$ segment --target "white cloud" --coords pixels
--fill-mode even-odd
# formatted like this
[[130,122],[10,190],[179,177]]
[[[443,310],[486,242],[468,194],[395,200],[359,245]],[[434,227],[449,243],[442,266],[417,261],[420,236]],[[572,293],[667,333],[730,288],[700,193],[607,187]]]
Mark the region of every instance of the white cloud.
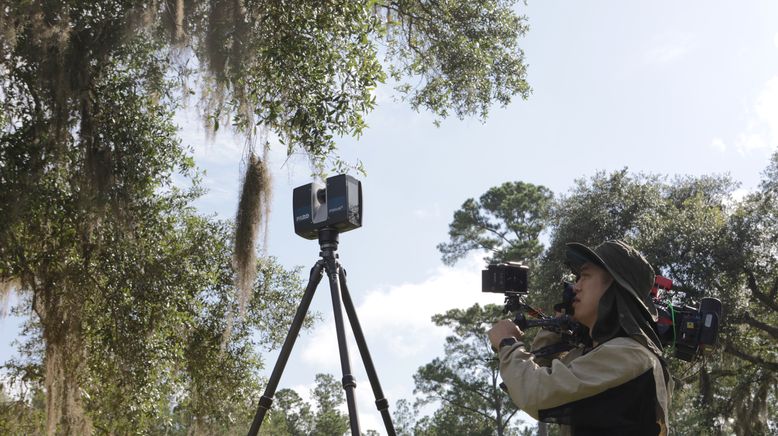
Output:
[[441,216],[441,212],[439,204],[435,203],[430,207],[417,209],[412,212],[414,216],[419,219],[438,218]]
[[753,117],[750,119],[744,132],[739,135],[735,143],[735,148],[742,156],[753,152],[764,150],[768,152],[778,147],[778,76],[775,76],[767,82],[757,98],[755,104]]
[[[755,153],[769,153],[778,148],[778,74],[767,81],[755,99],[746,124],[744,128],[729,145],[742,156],[746,156]],[[710,145],[714,149],[724,153],[730,148],[722,138],[714,137]]]
[[735,147],[741,155],[747,155],[756,150],[766,149],[768,148],[768,144],[763,135],[759,133],[750,132],[741,134],[738,136]]
[[390,104],[397,103],[397,97],[394,92],[393,87],[395,84],[394,80],[390,80],[385,84],[380,84],[374,88],[371,92],[375,99],[377,107],[378,106],[386,104]]
[[756,107],[756,112],[758,119],[767,125],[772,145],[775,146],[778,141],[778,76],[773,76],[768,82],[757,100]]
[[666,64],[681,58],[694,49],[697,44],[695,37],[689,33],[669,32],[655,37],[651,44],[651,48],[648,49],[644,56],[645,62],[649,64]]
[[[222,125],[214,135],[207,132],[197,110],[193,107],[186,110],[179,110],[174,117],[174,121],[178,128],[178,134],[184,146],[191,146],[193,150],[193,155],[198,165],[202,167],[224,166],[228,165],[237,168],[242,166],[242,160],[249,146],[244,135],[237,132],[230,125]],[[287,160],[286,148],[281,146],[278,135],[267,129],[263,131],[258,131],[255,140],[255,149],[261,153],[263,143],[267,142],[271,143],[270,154],[270,161],[282,163]]]
[[746,198],[746,196],[750,195],[753,191],[745,188],[740,188],[733,191],[730,198],[725,200],[725,205],[729,208],[734,208]]
[[739,189],[734,190],[732,194],[732,199],[737,202],[739,202],[743,200],[746,196],[752,193],[752,191],[748,189],[743,188],[739,188]]
[[[480,274],[483,264],[478,255],[473,255],[453,268],[442,266],[433,272],[429,278],[419,283],[407,283],[368,292],[356,309],[364,333],[369,342],[381,343],[383,348],[398,359],[407,360],[418,359],[432,348],[440,347],[448,330],[431,324],[432,315],[457,307],[468,307],[477,302],[482,304],[493,303],[500,304],[501,300],[493,295],[483,295],[480,291]],[[336,335],[334,322],[331,315],[322,327],[317,328],[303,354],[303,359],[310,364],[330,368],[339,368],[339,357],[336,351]]]
[[727,148],[727,146],[721,138],[715,137],[712,141],[711,143],[711,147],[721,152],[725,152]]
[[[385,428],[381,416],[376,407],[374,397],[368,388],[363,388],[359,395],[356,395],[360,429],[363,433],[367,430],[373,430],[378,431],[381,435],[385,434]],[[390,404],[389,413],[391,414],[396,411],[394,408],[394,404]],[[360,386],[368,386],[369,382],[365,379]],[[344,413],[349,414],[346,405],[341,409]],[[393,415],[393,420],[396,419]]]
[[313,399],[312,392],[315,387],[315,383],[312,382],[308,384],[298,384],[290,387],[290,389],[294,390],[301,398],[304,402],[313,405]]

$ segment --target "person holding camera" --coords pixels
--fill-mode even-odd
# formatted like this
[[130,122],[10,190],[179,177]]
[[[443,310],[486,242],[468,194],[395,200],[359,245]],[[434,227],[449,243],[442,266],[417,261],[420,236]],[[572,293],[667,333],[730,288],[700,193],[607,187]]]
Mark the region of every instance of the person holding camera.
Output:
[[[656,332],[657,311],[650,297],[655,275],[652,267],[638,251],[622,241],[611,239],[592,249],[580,243],[567,243],[567,262],[576,275],[572,305],[572,318],[586,328],[592,343],[587,346],[576,348],[554,359],[546,367],[522,343],[523,332],[510,320],[498,321],[488,333],[490,342],[498,350],[501,376],[513,403],[539,421],[563,424],[572,435],[668,435],[668,416],[672,381],[661,354],[662,347]],[[549,345],[551,333],[541,331],[532,348]]]

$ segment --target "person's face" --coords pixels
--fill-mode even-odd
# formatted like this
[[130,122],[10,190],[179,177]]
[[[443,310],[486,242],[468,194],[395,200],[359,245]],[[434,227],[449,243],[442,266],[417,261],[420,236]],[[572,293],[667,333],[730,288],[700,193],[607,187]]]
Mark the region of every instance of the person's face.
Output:
[[586,262],[581,268],[576,282],[573,289],[575,294],[572,304],[574,311],[573,319],[586,326],[591,330],[597,319],[598,306],[599,300],[613,281],[612,276],[604,269],[590,262]]

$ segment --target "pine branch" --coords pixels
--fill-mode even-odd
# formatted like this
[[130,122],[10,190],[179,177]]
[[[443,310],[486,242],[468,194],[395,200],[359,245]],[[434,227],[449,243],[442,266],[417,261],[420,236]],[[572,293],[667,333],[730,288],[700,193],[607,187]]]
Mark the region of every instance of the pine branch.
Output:
[[484,222],[482,222],[477,214],[477,211],[472,211],[471,216],[476,224],[476,227],[485,230],[494,234],[504,241],[506,244],[510,245],[511,241],[506,237],[504,233],[499,232],[498,229],[493,228],[489,226]]
[[488,419],[493,419],[490,415],[483,412],[479,410],[457,402],[442,395],[440,395],[439,398],[455,407],[457,407],[471,412],[479,415]]

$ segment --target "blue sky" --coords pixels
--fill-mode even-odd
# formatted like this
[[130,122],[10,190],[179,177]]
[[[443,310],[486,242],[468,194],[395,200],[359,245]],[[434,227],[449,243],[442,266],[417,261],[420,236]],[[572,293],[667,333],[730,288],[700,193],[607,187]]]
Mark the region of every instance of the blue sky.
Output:
[[[778,147],[778,1],[661,1],[645,2],[590,2],[534,1],[518,9],[529,17],[530,31],[522,41],[533,92],[527,101],[517,100],[505,108],[494,107],[486,121],[448,119],[435,128],[432,114],[412,112],[403,102],[396,101],[390,85],[377,89],[378,108],[367,117],[369,127],[360,139],[343,138],[338,146],[345,159],[362,159],[368,172],[363,181],[365,214],[363,228],[342,234],[339,252],[382,385],[393,407],[398,398],[412,398],[412,375],[418,367],[441,355],[445,330],[432,326],[430,316],[454,307],[467,307],[474,303],[500,303],[500,297],[480,294],[480,255],[475,255],[451,268],[443,266],[435,246],[447,239],[448,222],[462,202],[506,181],[522,181],[544,185],[558,194],[566,193],[576,179],[627,167],[631,170],[669,175],[727,173],[742,183],[742,190],[754,189],[771,153]],[[227,218],[235,216],[244,140],[223,133],[209,143],[192,111],[178,116],[183,142],[194,147],[196,161],[206,172],[205,182],[210,192],[196,204],[201,211]],[[270,157],[275,182],[268,251],[286,266],[303,265],[306,273],[318,257],[318,244],[294,235],[291,211],[291,189],[309,182],[309,169],[303,157],[284,158],[281,146]],[[326,320],[299,339],[279,388],[293,387],[305,395],[318,371],[340,375],[328,288],[322,283],[313,304]],[[384,430],[354,344],[349,351],[358,381],[357,396],[363,429]],[[18,319],[0,318],[0,361],[13,354],[10,342],[18,330]],[[268,375],[277,354],[264,356]]]

